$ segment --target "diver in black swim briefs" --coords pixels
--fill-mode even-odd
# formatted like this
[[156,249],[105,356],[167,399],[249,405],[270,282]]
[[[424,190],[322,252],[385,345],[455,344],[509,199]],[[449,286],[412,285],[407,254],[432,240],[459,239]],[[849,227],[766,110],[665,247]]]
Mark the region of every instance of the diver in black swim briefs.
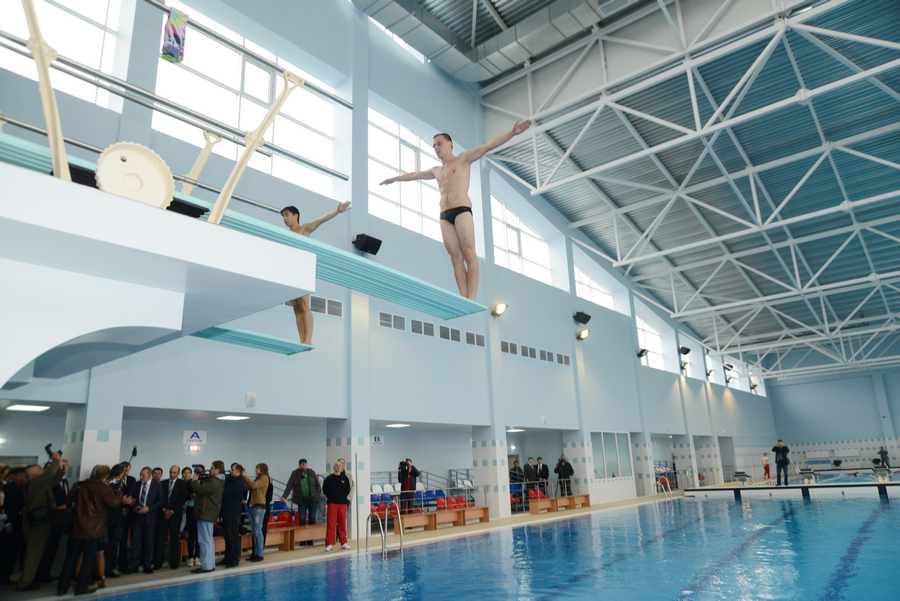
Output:
[[425,171],[407,173],[384,180],[379,185],[386,185],[399,181],[436,180],[441,195],[440,206],[443,210],[440,214],[440,225],[443,242],[450,255],[456,281],[461,295],[475,301],[479,276],[479,267],[475,247],[475,229],[468,189],[470,182],[470,165],[479,159],[487,152],[496,148],[527,129],[531,124],[530,119],[521,123],[517,121],[511,130],[472,150],[464,151],[457,155],[453,155],[453,141],[447,133],[435,134],[433,141],[434,154],[441,160],[441,165]]
[[451,225],[455,224],[456,218],[461,214],[467,212],[471,214],[472,212],[471,207],[467,207],[458,207],[446,210],[440,213],[440,219],[448,221]]

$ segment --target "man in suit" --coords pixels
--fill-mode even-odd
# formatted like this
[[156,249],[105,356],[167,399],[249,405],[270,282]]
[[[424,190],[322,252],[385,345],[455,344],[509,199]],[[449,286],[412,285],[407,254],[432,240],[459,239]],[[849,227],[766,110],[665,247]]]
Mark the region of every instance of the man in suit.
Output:
[[572,496],[571,485],[571,479],[574,474],[574,470],[571,464],[567,460],[564,453],[559,460],[554,472],[558,474],[558,479],[560,486],[560,496]]
[[[120,525],[123,534],[118,540],[118,572],[124,572],[128,571],[130,563],[128,559],[128,532],[132,525],[134,520],[134,515],[131,509],[127,506],[123,504]],[[131,462],[123,462],[122,464],[125,469],[124,475],[120,478],[121,488],[126,495],[129,494],[136,482],[135,478],[130,475]],[[113,577],[120,575],[113,571]],[[107,565],[108,569],[112,564],[108,561]],[[112,545],[114,550],[115,545]]]
[[[34,582],[42,584],[51,582],[51,569],[57,556],[60,546],[61,532],[55,528],[51,528],[46,547],[35,577]],[[52,489],[55,500],[56,511],[61,512],[66,512],[66,498],[70,490],[68,479],[64,476],[67,472],[68,464],[67,460],[61,459],[59,463],[59,469],[63,473],[63,477],[59,484]]]
[[535,488],[534,482],[538,479],[537,478],[533,457],[529,457],[523,471],[526,490],[531,490]]
[[4,539],[3,557],[0,557],[0,584],[12,584],[8,577],[13,573],[16,563],[24,556],[23,539],[23,518],[22,514],[24,507],[23,487],[26,480],[26,473],[24,468],[16,468],[10,472],[10,478],[3,488],[4,496],[3,509],[7,516],[7,520],[3,535]]
[[165,545],[166,532],[169,536],[170,550],[169,566],[173,569],[178,568],[179,535],[184,506],[190,494],[188,483],[180,478],[180,467],[174,464],[169,471],[169,479],[161,481],[161,491],[164,499],[164,503],[157,517],[157,525],[154,570],[162,567]]
[[152,471],[150,467],[144,467],[140,473],[140,480],[133,485],[128,496],[132,498],[129,504],[134,515],[132,526],[132,561],[128,572],[136,572],[142,563],[146,574],[153,573],[152,565],[154,536],[158,510],[162,508],[165,501],[162,492],[160,483],[152,479]]
[[540,489],[545,495],[547,492],[547,482],[549,479],[549,467],[543,463],[542,458],[538,456],[537,461],[538,463],[536,467],[536,475],[539,482]]

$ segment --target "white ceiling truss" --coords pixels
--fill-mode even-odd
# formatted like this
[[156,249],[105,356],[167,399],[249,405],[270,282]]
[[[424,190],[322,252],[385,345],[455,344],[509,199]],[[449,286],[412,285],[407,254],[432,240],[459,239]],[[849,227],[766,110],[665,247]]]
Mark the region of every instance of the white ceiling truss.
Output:
[[662,0],[658,3],[482,89],[488,133],[508,128],[510,118],[532,118],[533,128],[487,155],[491,164],[547,200],[597,245],[595,251],[630,278],[640,296],[685,324],[711,355],[735,357],[750,367],[741,376],[788,378],[900,366],[900,115],[900,3],[893,0],[823,0],[811,3],[767,0]]

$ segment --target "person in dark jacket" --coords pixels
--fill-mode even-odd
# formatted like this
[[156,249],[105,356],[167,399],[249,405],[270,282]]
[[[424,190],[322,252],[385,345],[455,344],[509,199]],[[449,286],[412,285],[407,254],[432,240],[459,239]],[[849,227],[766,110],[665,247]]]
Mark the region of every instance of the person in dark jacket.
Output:
[[[134,522],[135,514],[128,506],[123,504],[121,508],[122,516],[120,520],[121,536],[117,539],[118,555],[118,572],[113,572],[113,576],[121,575],[120,573],[128,571],[130,566],[128,554],[128,534]],[[127,495],[137,480],[130,475],[131,465],[130,461],[121,463],[125,470],[120,479],[124,482],[122,491]],[[107,567],[111,566],[108,561]]]
[[190,494],[189,484],[180,478],[180,466],[172,465],[169,471],[170,479],[160,481],[164,503],[157,516],[157,522],[154,569],[161,569],[164,556],[166,535],[168,532],[170,552],[169,565],[171,569],[177,569],[180,543],[179,537],[183,513],[183,508]]
[[554,473],[558,474],[558,481],[560,485],[560,496],[572,496],[571,485],[571,478],[574,474],[574,470],[571,464],[567,460],[565,454],[563,454],[554,469]]
[[[61,481],[64,475],[59,468],[59,453],[53,453],[46,469],[36,465],[29,466],[26,471],[29,479],[25,483],[23,494],[24,499],[23,522],[26,547],[22,573],[16,587],[17,591],[28,591],[40,589],[40,585],[33,582],[42,559],[51,530],[49,516],[56,508],[55,500],[52,489]],[[37,512],[45,512],[46,520],[36,520]]]
[[140,474],[140,480],[133,485],[129,492],[132,502],[127,504],[132,505],[131,509],[134,516],[132,524],[132,559],[129,572],[136,572],[142,564],[145,573],[153,573],[153,549],[158,511],[163,507],[165,500],[162,494],[160,482],[152,478],[152,469],[148,466],[141,469]]
[[529,457],[523,470],[523,474],[526,490],[531,490],[535,488],[535,483],[537,480],[537,474],[533,457]]
[[[122,575],[118,568],[121,557],[120,552],[123,548],[127,560],[127,530],[125,526],[124,513],[127,506],[123,503],[118,506],[110,509],[107,516],[107,541],[105,545],[105,577],[118,577]],[[112,490],[121,492],[124,496],[128,491],[128,485],[126,475],[129,464],[123,462],[112,467],[109,480],[109,485]]]
[[202,564],[191,573],[207,573],[215,570],[215,554],[213,536],[213,526],[220,513],[223,498],[224,484],[224,463],[219,460],[215,460],[209,470],[209,475],[201,481],[199,473],[195,471],[190,486],[195,496],[193,516],[196,519]]
[[64,595],[68,589],[74,574],[79,555],[83,553],[83,559],[75,587],[75,594],[80,595],[87,592],[99,544],[105,534],[108,511],[119,506],[124,500],[131,501],[130,497],[123,497],[121,490],[109,486],[110,467],[100,465],[95,468],[90,478],[71,491],[67,500],[67,505],[74,503],[72,532],[67,544],[66,559],[57,584],[57,595]]
[[[51,569],[54,563],[60,547],[61,532],[56,528],[51,528],[44,552],[35,577],[34,582],[42,584],[51,582]],[[66,498],[69,492],[69,484],[68,480],[65,476],[68,468],[68,462],[64,459],[60,459],[59,466],[63,476],[59,483],[52,490],[55,501],[57,513],[66,512]]]
[[325,480],[322,487],[323,493],[327,500],[326,552],[331,551],[333,547],[335,536],[335,528],[337,527],[342,549],[350,549],[347,539],[347,508],[349,504],[348,497],[351,489],[349,477],[343,471],[343,461],[339,460],[334,463],[333,472]]
[[241,544],[239,531],[241,516],[243,512],[243,499],[245,485],[242,474],[244,469],[240,464],[235,463],[231,465],[230,475],[226,477],[224,486],[221,511],[222,523],[224,533],[225,549],[224,558],[216,565],[222,565],[228,569],[239,565],[241,554]]
[[782,473],[784,473],[784,485],[788,486],[788,465],[790,461],[788,457],[789,449],[780,438],[772,449],[772,450],[776,464],[777,480],[776,486],[781,486],[781,481]]
[[23,488],[26,478],[24,467],[10,470],[7,481],[3,488],[4,499],[3,510],[6,516],[6,521],[2,535],[3,544],[0,552],[0,584],[12,584],[9,578],[22,554],[23,548],[22,523],[22,511],[24,507]]
[[413,508],[416,486],[416,479],[420,476],[420,472],[415,468],[411,459],[407,458],[405,461],[400,463],[398,467],[398,479],[402,493],[401,498],[401,509],[403,513],[409,513]]
[[[280,499],[283,502],[293,490],[292,502],[297,506],[299,515],[298,524],[303,525],[312,525],[317,523],[316,512],[317,504],[322,495],[322,491],[315,472],[307,467],[307,459],[300,459],[297,470],[293,471],[287,483],[284,491]],[[312,545],[314,541],[306,541],[299,544]]]

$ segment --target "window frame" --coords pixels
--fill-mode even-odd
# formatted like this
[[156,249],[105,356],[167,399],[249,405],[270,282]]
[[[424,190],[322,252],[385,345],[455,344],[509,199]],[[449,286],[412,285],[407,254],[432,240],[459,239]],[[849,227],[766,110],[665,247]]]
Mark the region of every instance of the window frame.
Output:
[[[588,273],[577,265],[573,263],[575,281],[576,285],[576,296],[612,310],[614,310],[614,301],[612,293],[598,282],[591,277]],[[585,286],[591,291],[591,295],[584,295]],[[599,299],[594,295],[599,294]]]
[[[662,352],[662,343],[661,334],[646,321],[638,315],[635,315],[635,320],[638,337],[639,347],[648,351],[644,356],[640,358],[642,365],[657,369],[664,370],[664,360]],[[658,339],[658,344],[659,352],[652,350],[646,338],[647,335],[653,336]]]
[[[491,193],[491,206],[492,228],[496,228],[496,223],[500,223],[505,232],[504,243],[505,247],[498,246],[496,232],[493,237],[494,255],[494,264],[500,266],[548,285],[552,285],[552,276],[549,243],[532,227],[505,203],[498,198],[496,194]],[[522,239],[523,235],[536,240],[546,249],[547,263],[543,265],[525,257],[523,251]],[[526,263],[536,268],[545,275],[546,279],[542,279],[526,272]],[[511,252],[508,235],[510,230],[514,230],[516,237],[516,250]],[[511,268],[510,255],[518,258],[520,269]],[[500,205],[503,210],[503,216],[499,218],[495,209],[495,203]],[[507,213],[511,213],[515,217],[517,224],[512,224],[507,217]],[[497,260],[501,252],[506,258],[505,264]],[[529,231],[523,230],[522,225]]]

